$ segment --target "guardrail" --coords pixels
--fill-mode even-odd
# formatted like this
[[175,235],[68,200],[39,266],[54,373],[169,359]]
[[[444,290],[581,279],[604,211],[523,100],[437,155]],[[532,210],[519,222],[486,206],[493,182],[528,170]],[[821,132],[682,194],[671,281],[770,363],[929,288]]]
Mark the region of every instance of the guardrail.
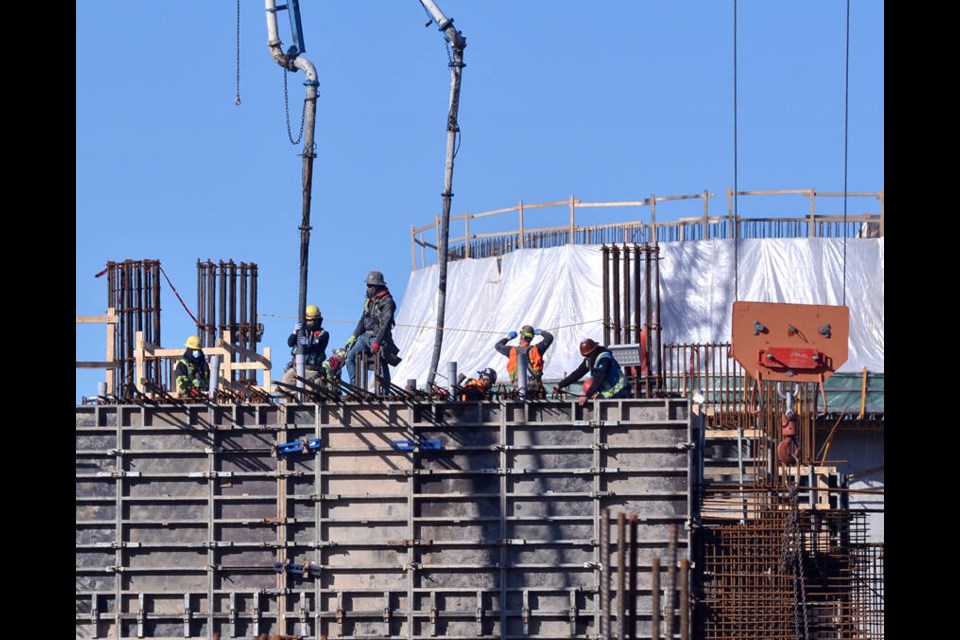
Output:
[[[667,196],[651,196],[643,200],[611,202],[583,202],[572,195],[566,200],[529,204],[521,201],[516,205],[484,212],[450,216],[450,228],[462,223],[462,235],[448,237],[448,260],[497,256],[522,248],[543,248],[568,244],[655,243],[719,238],[880,237],[884,236],[884,192],[819,192],[813,189],[795,190],[737,191],[727,189],[727,210],[725,214],[710,214],[710,200],[718,195],[707,191],[698,194]],[[805,213],[745,215],[739,203],[739,196],[798,196],[810,202]],[[416,270],[428,265],[427,249],[433,249],[433,264],[439,244],[440,216],[435,216],[434,221],[422,227],[411,227],[412,268]],[[566,215],[563,224],[533,227],[529,225],[532,211],[561,207]],[[682,201],[702,201],[702,215],[677,217],[675,212],[662,210],[669,204]],[[590,224],[587,209],[613,209],[628,218],[620,221]],[[845,208],[850,198],[862,202],[863,198],[878,200],[878,212],[848,213]],[[844,204],[841,212],[819,213],[824,199]],[[509,214],[517,214],[517,225],[503,222]],[[502,228],[486,231],[478,230],[478,224]],[[659,204],[661,220],[672,214],[677,219],[657,222]],[[432,232],[436,240],[429,241],[426,236]]]
[[[163,389],[174,392],[176,387],[172,372],[176,361],[183,354],[184,348],[164,348],[146,341],[142,331],[136,331],[133,353],[134,363],[134,387],[143,395],[150,396],[147,383],[151,382]],[[231,331],[226,330],[215,346],[202,349],[208,360],[214,355],[221,355],[219,379],[222,387],[229,387],[235,382],[233,372],[244,370],[263,370],[264,384],[255,388],[269,394],[273,391],[270,379],[272,367],[270,347],[265,347],[262,355],[231,343]],[[101,323],[107,325],[106,356],[105,361],[76,361],[76,369],[106,369],[106,395],[115,395],[119,389],[115,371],[122,365],[115,355],[115,328],[120,319],[114,308],[110,308],[105,316],[76,316],[76,323],[81,324]]]

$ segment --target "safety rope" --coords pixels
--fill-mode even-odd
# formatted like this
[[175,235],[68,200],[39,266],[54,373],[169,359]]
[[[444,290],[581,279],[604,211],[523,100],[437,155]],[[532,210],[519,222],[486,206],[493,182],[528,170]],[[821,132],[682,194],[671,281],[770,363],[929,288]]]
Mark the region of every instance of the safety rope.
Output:
[[[506,335],[507,331],[448,327],[438,327],[434,325],[421,325],[413,324],[395,323],[395,326],[417,329],[426,329],[435,330],[439,328],[449,332],[457,332],[496,335]],[[547,330],[551,331],[588,325],[602,322],[602,318],[594,320],[567,324],[554,327],[546,327]],[[336,319],[324,317],[323,319],[324,323],[343,323],[356,324],[356,319]],[[297,319],[297,316],[292,316],[288,314],[280,314],[258,313],[259,316],[286,319]]]
[[195,325],[199,326],[200,324],[185,303],[165,272],[162,267],[159,267],[160,271],[163,275],[167,281],[176,296],[193,321]]

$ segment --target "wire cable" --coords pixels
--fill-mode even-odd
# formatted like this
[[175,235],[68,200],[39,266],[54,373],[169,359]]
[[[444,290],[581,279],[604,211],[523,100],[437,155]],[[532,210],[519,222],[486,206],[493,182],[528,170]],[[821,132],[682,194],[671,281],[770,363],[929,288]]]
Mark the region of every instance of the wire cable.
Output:
[[737,61],[737,1],[733,0],[733,7],[733,137],[733,208],[734,254],[735,288],[734,302],[739,300],[738,285],[738,256],[739,234],[738,185],[738,109],[737,96],[738,92]]
[[847,235],[847,203],[848,181],[848,124],[849,102],[849,63],[850,41],[850,0],[846,2],[846,27],[845,78],[844,123],[844,166],[843,189],[843,230],[842,287],[841,304],[845,306],[846,271]]

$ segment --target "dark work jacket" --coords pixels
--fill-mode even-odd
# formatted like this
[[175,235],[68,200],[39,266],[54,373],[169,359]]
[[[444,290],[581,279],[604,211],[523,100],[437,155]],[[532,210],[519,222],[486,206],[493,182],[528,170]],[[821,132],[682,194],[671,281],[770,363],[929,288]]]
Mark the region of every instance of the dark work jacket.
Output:
[[395,323],[394,317],[396,310],[396,304],[388,289],[383,288],[372,296],[366,298],[362,315],[353,333],[356,337],[367,336],[373,342],[377,342],[384,346],[392,343],[392,329]]
[[182,394],[188,392],[194,388],[206,392],[209,387],[210,370],[205,356],[201,349],[199,358],[193,358],[192,353],[193,349],[188,348],[176,365],[174,373],[178,392]]
[[589,372],[594,382],[587,397],[595,397],[599,395],[605,398],[618,397],[626,397],[631,390],[622,368],[607,348],[600,346],[591,358],[584,358],[578,368],[556,384],[560,387],[565,387],[579,380]]
[[[319,371],[323,363],[326,359],[326,350],[329,339],[329,334],[326,330],[322,328],[322,321],[320,322],[305,322],[303,330],[308,337],[309,342],[304,347],[304,366],[308,369]],[[297,351],[296,347],[297,343],[298,332],[292,332],[288,338],[288,346],[291,347],[291,354],[295,356]]]

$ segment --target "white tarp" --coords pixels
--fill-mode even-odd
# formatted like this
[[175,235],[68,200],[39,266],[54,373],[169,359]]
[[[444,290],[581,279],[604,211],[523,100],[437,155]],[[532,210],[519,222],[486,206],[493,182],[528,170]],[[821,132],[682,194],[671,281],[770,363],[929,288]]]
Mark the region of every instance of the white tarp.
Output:
[[[850,310],[849,355],[839,371],[883,372],[884,239],[811,238],[686,241],[660,244],[660,279],[662,344],[730,342],[733,301],[781,302],[797,304],[846,305]],[[580,363],[578,344],[588,336],[602,343],[602,252],[598,245],[569,245],[555,248],[517,250],[499,258],[467,259],[448,263],[445,329],[436,382],[445,387],[449,363],[456,362],[459,371],[472,378],[480,368],[493,367],[505,381],[507,359],[494,350],[494,342],[525,323],[552,331],[556,340],[545,356],[545,380],[557,380]],[[421,388],[429,373],[436,334],[438,265],[412,271],[397,316],[395,339],[404,361],[392,371],[393,382],[401,386],[413,378]]]

